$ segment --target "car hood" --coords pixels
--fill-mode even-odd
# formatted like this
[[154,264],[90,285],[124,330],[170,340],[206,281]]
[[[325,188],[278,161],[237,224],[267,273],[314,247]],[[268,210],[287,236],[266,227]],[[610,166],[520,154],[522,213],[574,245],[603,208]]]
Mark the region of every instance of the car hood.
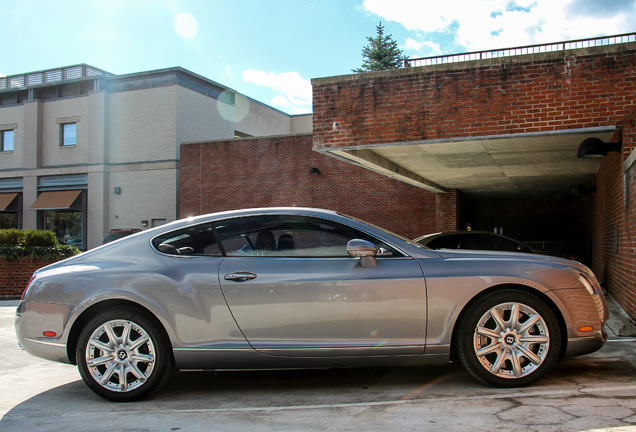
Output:
[[581,272],[587,273],[592,271],[587,266],[579,262],[570,259],[553,256],[530,253],[495,251],[469,250],[463,249],[459,250],[451,249],[438,249],[434,250],[441,258],[448,260],[486,260],[490,261],[494,260],[522,262],[530,264],[541,264],[553,267],[575,269]]

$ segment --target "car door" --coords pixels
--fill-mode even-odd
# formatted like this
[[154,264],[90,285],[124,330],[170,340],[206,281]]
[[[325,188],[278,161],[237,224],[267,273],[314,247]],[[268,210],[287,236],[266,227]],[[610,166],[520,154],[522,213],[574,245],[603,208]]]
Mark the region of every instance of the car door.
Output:
[[363,234],[345,225],[323,219],[297,216],[261,216],[220,222],[215,226],[226,256],[220,267],[219,279],[228,306],[243,334],[254,349],[271,355],[286,356],[335,356],[401,354],[423,353],[426,330],[426,288],[421,268],[415,260],[375,239],[391,256],[379,257],[375,266],[364,267],[359,259],[352,258],[345,252],[348,240]]

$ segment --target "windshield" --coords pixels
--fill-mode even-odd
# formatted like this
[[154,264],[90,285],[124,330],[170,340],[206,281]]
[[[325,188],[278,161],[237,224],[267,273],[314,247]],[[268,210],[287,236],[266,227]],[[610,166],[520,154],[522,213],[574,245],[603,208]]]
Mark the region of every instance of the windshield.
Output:
[[418,243],[401,235],[379,226],[359,218],[351,216],[341,213],[339,213],[340,215],[372,227],[401,240],[409,244],[417,247],[421,249],[431,249],[424,245]]

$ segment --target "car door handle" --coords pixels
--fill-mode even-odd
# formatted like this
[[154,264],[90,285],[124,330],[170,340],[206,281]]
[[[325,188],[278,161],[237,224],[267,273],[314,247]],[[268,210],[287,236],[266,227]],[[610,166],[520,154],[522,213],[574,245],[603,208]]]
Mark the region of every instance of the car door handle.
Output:
[[242,282],[249,280],[254,279],[258,276],[257,275],[252,273],[246,272],[235,272],[237,273],[232,273],[224,275],[224,279],[229,281]]

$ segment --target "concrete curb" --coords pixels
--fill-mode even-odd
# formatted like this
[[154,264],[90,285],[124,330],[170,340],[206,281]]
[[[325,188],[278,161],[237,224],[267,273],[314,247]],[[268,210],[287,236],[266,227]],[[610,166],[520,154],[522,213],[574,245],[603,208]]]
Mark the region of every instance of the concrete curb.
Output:
[[636,336],[636,326],[634,323],[621,307],[610,295],[606,296],[610,312],[610,316],[606,324],[607,329],[616,336],[621,337],[632,337]]

